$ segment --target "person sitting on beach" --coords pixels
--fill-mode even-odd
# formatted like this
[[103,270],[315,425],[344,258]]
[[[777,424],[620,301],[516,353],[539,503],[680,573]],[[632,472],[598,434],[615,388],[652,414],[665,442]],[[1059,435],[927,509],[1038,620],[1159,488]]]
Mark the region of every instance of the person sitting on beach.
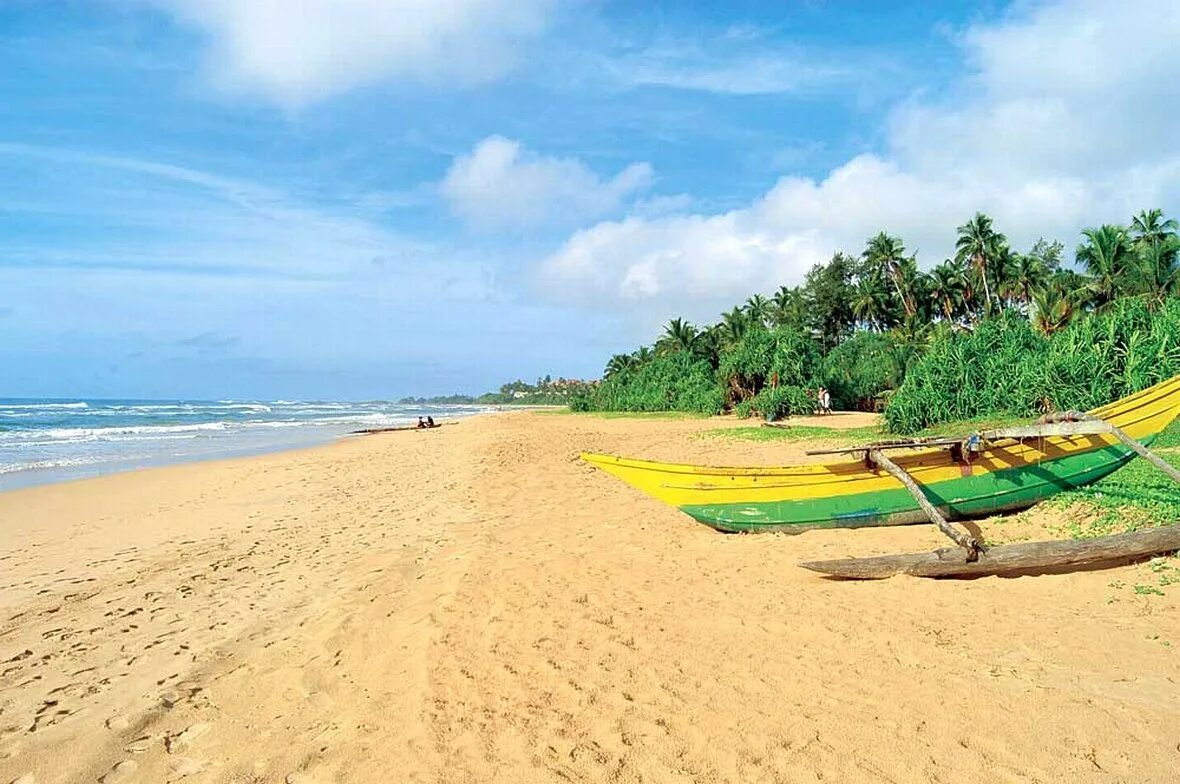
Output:
[[427,416],[426,421],[426,427],[431,428],[437,427],[436,426],[435,422],[431,416]]
[[418,419],[417,428],[426,428],[427,426],[423,418],[420,416]]

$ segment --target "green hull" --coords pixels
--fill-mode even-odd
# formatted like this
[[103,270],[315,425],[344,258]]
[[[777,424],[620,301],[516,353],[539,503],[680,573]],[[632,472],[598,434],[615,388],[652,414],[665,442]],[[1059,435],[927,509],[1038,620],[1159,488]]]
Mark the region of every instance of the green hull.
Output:
[[[1024,509],[1052,495],[1096,482],[1122,467],[1134,457],[1134,453],[1124,447],[1112,445],[1082,453],[1022,466],[934,483],[923,487],[927,497],[950,519],[962,519]],[[680,509],[700,522],[723,532],[779,531],[798,532],[819,528],[849,528],[930,522],[906,489],[900,487],[894,490],[797,500],[709,505],[684,505]],[[1155,438],[1146,438],[1142,442],[1148,446]]]

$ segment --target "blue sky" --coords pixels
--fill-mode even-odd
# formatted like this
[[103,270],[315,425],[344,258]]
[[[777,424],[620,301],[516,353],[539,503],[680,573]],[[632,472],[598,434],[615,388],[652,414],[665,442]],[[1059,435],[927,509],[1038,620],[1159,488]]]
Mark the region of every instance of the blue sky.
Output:
[[648,339],[673,315],[704,321],[750,294],[798,282],[810,265],[884,228],[899,234],[927,267],[947,255],[956,225],[981,208],[1020,246],[1046,235],[1073,245],[1082,226],[1125,219],[1142,207],[1180,208],[1180,148],[1174,142],[1180,84],[1180,13],[1173,2],[1116,4],[1079,0],[1039,3],[602,3],[549,0],[303,0],[116,0],[52,3],[0,2],[0,396],[367,398],[484,390],[516,377],[597,375],[607,356]]

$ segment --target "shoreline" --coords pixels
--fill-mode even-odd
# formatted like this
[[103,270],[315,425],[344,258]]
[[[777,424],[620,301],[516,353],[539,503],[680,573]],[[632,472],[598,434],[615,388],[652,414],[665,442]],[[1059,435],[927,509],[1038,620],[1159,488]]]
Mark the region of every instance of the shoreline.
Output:
[[[401,427],[375,428],[371,430],[344,430],[342,425],[326,426],[307,424],[303,433],[297,428],[291,428],[291,432],[275,431],[275,433],[289,435],[288,439],[250,444],[227,444],[213,450],[166,455],[133,456],[109,461],[26,469],[0,473],[0,494],[29,488],[60,484],[165,467],[253,457],[327,446],[338,441],[362,435],[398,431]],[[465,419],[496,413],[491,411],[469,414],[440,421],[438,425],[457,423]]]
[[[159,467],[0,493],[0,782],[31,774],[39,784],[73,781],[309,782],[596,781],[625,775],[652,781],[789,780],[980,782],[994,779],[1165,782],[1174,776],[1180,697],[1169,685],[1180,678],[1180,589],[1142,596],[1132,588],[1153,579],[1150,564],[1040,577],[941,581],[901,578],[861,584],[827,580],[797,567],[800,560],[932,549],[944,543],[932,525],[744,536],[718,534],[577,461],[581,449],[717,464],[790,464],[812,443],[705,437],[726,421],[618,419],[508,411],[414,437],[348,438],[309,448]],[[1058,521],[1045,511],[990,525],[989,535],[1034,538]]]

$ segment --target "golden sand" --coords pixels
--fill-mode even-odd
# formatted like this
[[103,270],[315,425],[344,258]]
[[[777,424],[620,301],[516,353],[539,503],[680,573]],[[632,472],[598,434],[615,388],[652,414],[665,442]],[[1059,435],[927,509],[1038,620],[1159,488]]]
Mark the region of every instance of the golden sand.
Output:
[[[553,782],[1175,782],[1180,772],[1180,590],[1142,596],[1122,587],[1142,578],[1143,565],[1063,575],[937,582],[905,577],[867,584],[830,581],[794,566],[800,560],[928,549],[945,544],[932,526],[757,536],[720,535],[577,461],[582,448],[665,460],[724,463],[793,463],[801,447],[697,437],[719,422],[622,420],[515,412],[433,431],[382,434],[306,451],[158,469],[0,494],[0,784],[11,782]],[[836,417],[823,424],[862,424],[861,419]]]

